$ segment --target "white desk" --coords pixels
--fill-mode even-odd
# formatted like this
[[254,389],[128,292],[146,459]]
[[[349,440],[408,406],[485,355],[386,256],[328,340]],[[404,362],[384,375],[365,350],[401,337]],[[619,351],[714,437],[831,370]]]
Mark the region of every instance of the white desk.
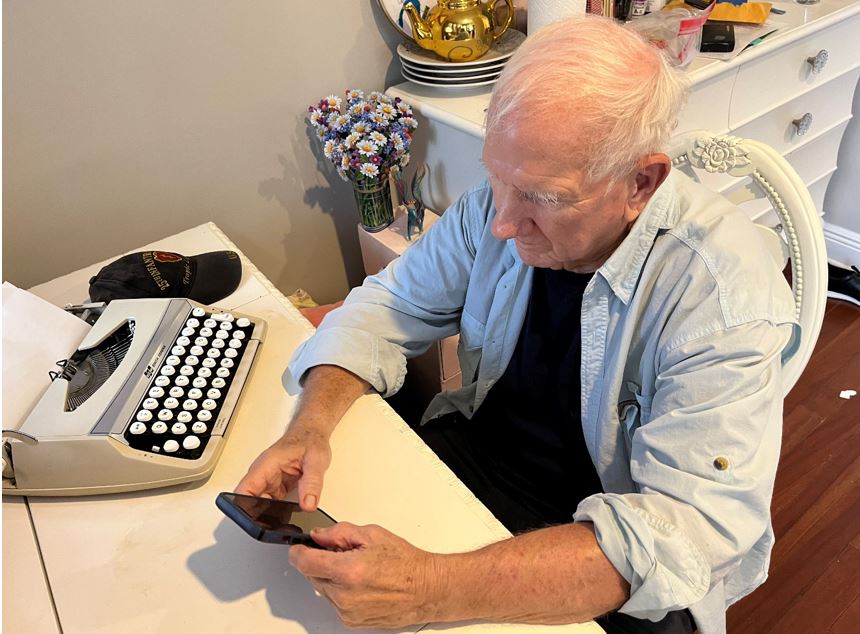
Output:
[[[4,630],[23,633],[57,631],[47,589],[53,593],[57,618],[64,634],[123,632],[345,632],[334,611],[287,562],[287,549],[252,541],[217,510],[213,502],[219,491],[232,489],[255,457],[282,433],[296,401],[296,385],[282,374],[295,347],[313,331],[300,314],[243,256],[244,273],[240,289],[218,305],[265,319],[270,327],[235,415],[231,436],[213,474],[207,481],[141,493],[75,498],[28,498],[47,576],[47,586],[37,578],[38,556],[21,501],[4,498],[4,551],[20,555],[4,561]],[[378,395],[366,395],[351,408],[332,436],[333,456],[320,505],[337,519],[382,525],[421,548],[438,552],[470,550],[510,534],[434,455]],[[212,250],[237,249],[213,224],[203,225],[145,247],[193,254]],[[102,265],[95,265],[30,290],[56,304],[85,299],[88,278]],[[551,629],[539,626],[473,624],[424,628],[513,632]],[[580,634],[602,631],[595,623],[552,628]],[[26,579],[28,585],[8,581]]]

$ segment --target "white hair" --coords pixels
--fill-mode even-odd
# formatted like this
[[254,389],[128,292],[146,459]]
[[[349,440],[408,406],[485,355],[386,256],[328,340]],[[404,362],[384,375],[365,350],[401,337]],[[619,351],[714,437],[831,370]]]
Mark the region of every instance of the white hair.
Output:
[[614,20],[597,16],[584,16],[558,21],[529,36],[509,61],[496,85],[487,111],[486,126],[487,136],[504,129],[515,121],[524,119],[557,128],[560,146],[570,149],[571,157],[593,183],[608,176],[614,182],[632,172],[641,157],[663,150],[675,125],[686,95],[687,84],[681,73],[672,67],[664,55],[634,32],[617,24]]

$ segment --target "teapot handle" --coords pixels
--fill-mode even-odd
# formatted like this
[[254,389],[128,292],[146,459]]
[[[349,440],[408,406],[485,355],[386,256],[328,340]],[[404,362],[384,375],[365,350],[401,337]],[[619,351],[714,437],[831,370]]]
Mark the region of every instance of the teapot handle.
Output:
[[[494,42],[505,33],[513,21],[514,13],[514,9],[513,0],[504,0],[504,1],[507,6],[507,16],[503,24],[500,28],[493,31],[493,40]],[[496,0],[492,6],[492,15],[495,17],[496,7],[502,0]]]

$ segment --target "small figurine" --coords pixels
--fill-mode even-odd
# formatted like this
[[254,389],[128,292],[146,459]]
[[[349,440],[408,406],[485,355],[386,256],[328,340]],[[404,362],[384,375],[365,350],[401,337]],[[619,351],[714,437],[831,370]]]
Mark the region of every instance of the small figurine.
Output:
[[408,215],[407,224],[406,237],[407,241],[412,241],[412,233],[414,228],[419,236],[423,234],[423,228],[424,216],[426,207],[421,198],[421,193],[420,189],[422,181],[426,175],[427,169],[425,163],[419,163],[411,182],[411,196],[407,197],[405,183],[399,176],[396,181],[396,187],[401,203],[406,209]]

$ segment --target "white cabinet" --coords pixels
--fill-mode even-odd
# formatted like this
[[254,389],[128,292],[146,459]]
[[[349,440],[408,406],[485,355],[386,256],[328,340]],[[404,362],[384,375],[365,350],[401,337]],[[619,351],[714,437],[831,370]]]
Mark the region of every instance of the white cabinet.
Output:
[[[799,5],[793,2],[775,2],[787,14],[768,19],[780,29],[754,48],[727,62],[697,58],[688,70],[692,91],[679,120],[678,133],[701,128],[765,141],[785,155],[803,177],[821,211],[827,183],[835,168],[840,138],[851,115],[852,98],[860,73],[860,1],[824,0],[816,5]],[[429,163],[431,175],[427,182],[428,203],[443,210],[466,189],[485,176],[480,164],[484,114],[490,98],[489,88],[453,93],[405,82],[387,90],[412,104],[421,121],[413,147],[415,158]],[[750,207],[751,215],[762,216],[760,207]]]

